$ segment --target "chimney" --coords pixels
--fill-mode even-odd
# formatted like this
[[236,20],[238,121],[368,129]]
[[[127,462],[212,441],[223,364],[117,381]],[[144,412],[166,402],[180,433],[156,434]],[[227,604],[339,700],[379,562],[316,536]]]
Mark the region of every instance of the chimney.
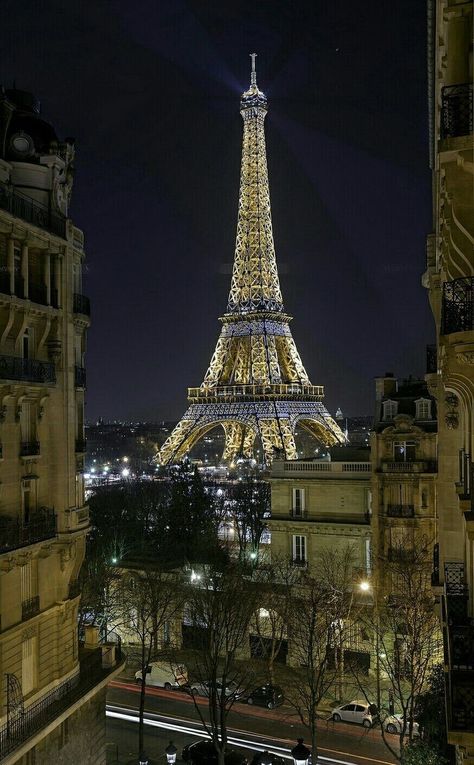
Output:
[[391,372],[386,372],[384,377],[375,377],[375,383],[376,401],[379,402],[384,398],[388,397],[396,393],[398,389],[398,381]]

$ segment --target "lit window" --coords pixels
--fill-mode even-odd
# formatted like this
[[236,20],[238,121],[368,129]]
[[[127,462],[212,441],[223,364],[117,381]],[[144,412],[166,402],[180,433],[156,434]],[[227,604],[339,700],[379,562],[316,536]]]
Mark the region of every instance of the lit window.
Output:
[[409,462],[415,460],[415,443],[408,441],[397,441],[393,443],[393,452],[394,460],[398,462]]
[[386,400],[388,401],[383,402],[383,420],[389,420],[396,416],[398,411],[398,402],[390,400]]
[[432,417],[431,412],[431,400],[427,399],[420,399],[415,402],[416,406],[416,420],[431,420]]

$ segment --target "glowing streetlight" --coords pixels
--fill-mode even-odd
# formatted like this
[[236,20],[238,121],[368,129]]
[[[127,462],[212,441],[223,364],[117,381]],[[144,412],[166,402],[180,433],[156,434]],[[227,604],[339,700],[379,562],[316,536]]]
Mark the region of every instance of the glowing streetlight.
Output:
[[371,586],[369,582],[367,581],[363,581],[359,583],[359,587],[363,592],[367,592],[370,588]]

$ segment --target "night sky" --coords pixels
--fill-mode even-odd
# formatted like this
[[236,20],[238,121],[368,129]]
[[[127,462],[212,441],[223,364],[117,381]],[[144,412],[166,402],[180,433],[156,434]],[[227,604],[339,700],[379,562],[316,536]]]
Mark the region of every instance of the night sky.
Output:
[[367,0],[361,4],[346,0],[197,0],[2,0],[0,79],[7,85],[33,91],[42,102],[42,115],[53,123],[60,137],[75,136],[77,152],[72,218],[86,235],[87,265],[83,290],[92,300],[93,323],[89,333],[87,419],[177,419],[186,409],[186,387],[200,384],[214,349],[227,301],[236,230],[242,126],[238,96],[249,84],[250,52],[257,51],[257,82],[269,99],[266,133],[275,244],[285,307],[294,317],[292,333],[312,382],[326,385],[326,406],[333,412],[339,405],[348,416],[373,412],[374,377],[390,370],[401,376],[424,373],[425,346],[433,333],[426,292],[420,282],[425,262],[425,237],[432,227],[427,128],[425,2]]

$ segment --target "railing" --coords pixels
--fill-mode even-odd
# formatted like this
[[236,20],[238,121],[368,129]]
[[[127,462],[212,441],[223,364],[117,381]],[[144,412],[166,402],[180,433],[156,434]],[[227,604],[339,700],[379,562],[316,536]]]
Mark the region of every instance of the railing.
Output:
[[56,383],[56,378],[55,367],[53,363],[40,361],[33,359],[27,359],[2,355],[0,358],[0,379],[20,380],[23,381],[43,383]]
[[387,505],[387,516],[390,517],[409,518],[413,518],[415,515],[414,505]]
[[40,453],[40,443],[37,441],[28,441],[24,442],[21,442],[20,447],[20,457],[33,456],[38,456]]
[[0,182],[0,208],[7,211],[14,216],[55,234],[64,239],[66,238],[66,219],[54,213],[45,206],[35,201],[8,185]]
[[79,366],[75,366],[75,388],[86,388],[86,368]]
[[264,384],[260,385],[256,384],[245,385],[205,386],[188,388],[188,399],[192,400],[202,400],[230,398],[236,398],[240,399],[253,398],[257,396],[272,397],[287,397],[300,396],[312,398],[322,399],[324,395],[324,386],[307,385],[295,383],[289,384]]
[[[307,509],[297,514],[294,510],[290,510],[288,516],[294,520],[299,521],[303,521],[314,524],[322,523],[341,524],[354,525],[361,524],[365,525],[370,523],[370,514],[366,512],[358,514],[353,514],[343,513],[327,515],[319,515],[315,513],[310,515],[309,517]],[[279,521],[284,520],[286,516],[282,516],[274,512],[272,518]]]
[[[371,473],[371,462],[348,462],[308,461],[290,460],[283,463],[283,472],[312,472],[351,473],[355,472],[360,473]],[[274,472],[278,472],[278,465],[275,465]]]
[[75,444],[75,453],[85,453],[86,451],[86,440],[84,439],[76,439]]
[[40,609],[40,599],[38,594],[22,602],[22,621],[26,621],[39,613]]
[[17,518],[11,518],[8,516],[0,516],[0,554],[7,552],[48,539],[55,537],[56,533],[56,516],[52,510],[45,510],[36,513],[31,516],[27,523],[23,523]]
[[446,86],[442,88],[441,101],[442,99],[440,133],[442,139],[459,136],[466,136],[473,132],[473,83],[465,83],[456,85]]
[[447,686],[449,730],[460,731],[466,730],[474,731],[474,622],[468,615],[469,592],[465,577],[465,568],[462,562],[455,561],[444,564],[445,595],[443,601],[443,608],[445,661],[448,665],[449,672],[446,674]]
[[73,312],[77,314],[82,314],[90,317],[90,302],[89,298],[84,295],[78,293],[74,293],[73,298]]
[[308,563],[307,559],[292,557],[290,560],[291,565],[296,567],[303,568],[307,568],[308,564]]
[[47,290],[46,285],[42,284],[31,284],[30,282],[28,289],[28,296],[29,300],[38,304],[47,305]]
[[382,472],[407,473],[434,473],[437,469],[436,463],[433,461],[382,461]]
[[295,519],[303,519],[307,518],[307,510],[300,508],[294,508],[290,509],[290,516]]
[[464,331],[470,331],[474,330],[474,313],[473,309],[474,295],[474,277],[463,277],[458,279],[444,283],[443,288],[442,311],[442,334],[447,334]]
[[434,343],[426,346],[426,374],[435,374],[437,371],[437,347]]
[[[15,715],[0,728],[0,761],[12,753],[28,740],[37,734],[56,719],[70,707],[82,698],[95,686],[105,681],[114,669],[113,665],[103,669],[102,658],[102,647],[80,657],[80,672],[73,678],[62,683],[19,714]],[[115,650],[116,664],[121,662],[122,658],[120,642],[116,643]]]

